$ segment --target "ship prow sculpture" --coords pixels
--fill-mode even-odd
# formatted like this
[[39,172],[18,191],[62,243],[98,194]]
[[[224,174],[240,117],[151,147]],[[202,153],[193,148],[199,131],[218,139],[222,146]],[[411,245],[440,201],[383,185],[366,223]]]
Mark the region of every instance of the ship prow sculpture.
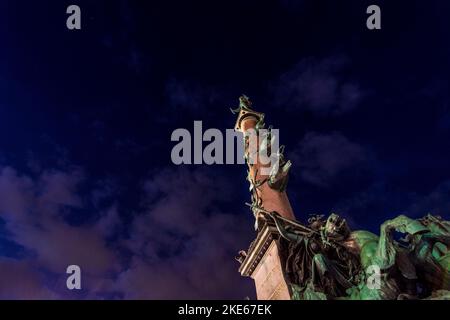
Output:
[[[253,110],[250,100],[245,96],[241,96],[239,108],[232,111],[239,115],[234,129],[244,133],[245,156],[247,161],[252,203],[248,204],[255,217],[256,238],[247,251],[242,250],[236,258],[241,264],[239,271],[243,275],[254,279],[258,299],[303,300],[347,299],[356,300],[435,299],[450,299],[450,222],[430,214],[418,220],[402,215],[381,224],[379,235],[363,230],[351,231],[345,219],[336,214],[332,214],[326,218],[319,215],[311,216],[305,224],[296,220],[286,193],[288,173],[292,164],[283,157],[283,146],[277,150],[272,150],[270,130],[263,131],[265,114]],[[267,165],[259,162],[249,162],[248,158],[262,150],[276,160],[276,166],[267,173]],[[256,147],[248,143],[251,134],[256,135]],[[393,236],[394,232],[402,233],[404,237],[400,240],[395,240]]]

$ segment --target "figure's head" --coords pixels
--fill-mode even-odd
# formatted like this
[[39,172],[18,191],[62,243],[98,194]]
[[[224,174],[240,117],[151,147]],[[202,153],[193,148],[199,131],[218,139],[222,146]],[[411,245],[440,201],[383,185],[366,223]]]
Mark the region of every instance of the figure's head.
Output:
[[341,218],[339,215],[332,213],[328,218],[326,222],[324,227],[324,231],[325,235],[329,238],[336,239],[343,239],[349,236],[350,232],[350,230],[347,223],[345,219]]

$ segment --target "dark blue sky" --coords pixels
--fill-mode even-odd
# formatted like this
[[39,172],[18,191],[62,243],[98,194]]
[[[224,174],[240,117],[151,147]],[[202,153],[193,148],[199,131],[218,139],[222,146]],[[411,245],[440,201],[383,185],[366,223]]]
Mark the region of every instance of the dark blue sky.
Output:
[[[192,129],[194,120],[201,120],[205,128],[229,129],[233,127],[235,118],[229,111],[243,92],[251,97],[257,110],[266,113],[267,122],[280,129],[281,142],[286,145],[286,156],[294,161],[288,190],[297,218],[304,221],[309,214],[338,212],[349,220],[352,227],[377,231],[380,223],[401,213],[416,217],[432,212],[449,218],[450,174],[450,60],[450,4],[444,1],[327,1],[323,0],[235,1],[42,1],[1,0],[0,9],[0,227],[0,298],[242,298],[255,295],[251,281],[239,277],[234,257],[236,251],[246,248],[254,236],[252,215],[243,203],[249,200],[245,166],[174,166],[170,159],[172,131],[177,128]],[[82,292],[68,292],[65,288],[65,266],[79,263],[86,282]],[[82,9],[82,31],[69,31],[66,27],[66,7],[77,3]],[[371,31],[366,28],[366,6],[376,3],[382,9],[382,30]]]

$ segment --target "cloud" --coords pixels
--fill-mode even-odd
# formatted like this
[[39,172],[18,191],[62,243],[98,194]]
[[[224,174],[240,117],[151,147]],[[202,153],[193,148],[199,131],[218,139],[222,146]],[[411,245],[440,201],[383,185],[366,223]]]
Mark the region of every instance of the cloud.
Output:
[[447,132],[445,131],[450,131],[450,106],[448,105],[446,105],[446,107],[443,112],[441,112],[438,120],[437,127],[442,131]]
[[114,206],[108,208],[100,220],[96,223],[95,227],[102,236],[106,238],[113,236],[120,229],[121,221],[119,214],[118,209],[116,205],[112,205]]
[[[78,171],[64,172],[54,170],[44,172],[37,179],[18,174],[13,168],[0,168],[0,216],[5,222],[5,227],[9,234],[8,239],[25,248],[29,254],[24,261],[17,261],[17,264],[28,265],[37,274],[43,271],[61,275],[65,273],[67,266],[74,264],[78,264],[86,275],[103,275],[117,267],[115,253],[108,248],[106,242],[95,226],[72,226],[64,220],[64,210],[68,207],[78,207],[82,205],[81,200],[75,192],[77,184],[81,181],[82,177]],[[0,290],[2,295],[7,296],[9,292],[19,292],[12,289],[19,285],[11,281],[7,281],[9,285],[2,286]],[[19,281],[38,281],[38,277],[25,277]],[[60,288],[52,288],[57,292]],[[43,281],[40,286],[46,286]],[[2,260],[1,265],[6,263]]]
[[224,195],[232,192],[231,184],[225,180],[214,177],[206,171],[198,170],[192,171],[180,168],[176,170],[166,170],[156,175],[146,182],[145,187],[149,201],[146,212],[135,219],[130,231],[131,237],[126,244],[135,256],[128,270],[122,273],[119,278],[119,286],[123,288],[127,298],[155,298],[162,299],[185,298],[197,299],[244,298],[247,286],[243,285],[244,280],[237,272],[238,265],[233,258],[237,250],[244,248],[249,244],[248,236],[252,234],[251,227],[242,216],[218,211],[218,206]]
[[35,271],[34,266],[29,263],[0,257],[0,299],[30,300],[49,299],[56,299],[57,295],[43,285],[43,280],[42,275]]
[[[86,208],[85,196],[81,196],[79,186],[85,178],[80,170],[68,171],[48,170],[35,177],[26,176],[9,167],[2,167],[0,171],[0,218],[5,221],[6,239],[24,248],[25,254],[15,259],[0,258],[0,271],[9,274],[17,270],[16,274],[0,281],[0,297],[14,299],[83,299],[87,298],[164,299],[184,298],[189,299],[199,299],[242,298],[253,293],[251,281],[243,279],[237,271],[239,265],[234,259],[236,252],[247,247],[253,234],[251,225],[244,216],[218,210],[226,199],[223,195],[232,193],[232,184],[225,179],[215,177],[207,170],[179,168],[163,170],[145,180],[143,184],[142,212],[137,212],[132,222],[124,227],[117,206],[113,205],[96,215],[99,219],[73,226],[64,218],[67,208]],[[82,292],[70,292],[65,288],[66,268],[72,264],[80,265],[82,272]]]
[[186,81],[171,77],[166,84],[166,96],[171,107],[178,110],[188,110],[197,112],[206,108],[219,100],[220,96],[218,90],[212,87],[198,84],[192,81]]
[[297,110],[305,110],[320,116],[340,115],[348,112],[358,107],[364,95],[363,91],[357,83],[344,74],[349,63],[349,60],[341,56],[338,56],[320,60],[313,58],[307,58],[301,61],[290,70],[281,75],[277,82],[273,85],[272,89],[276,103],[280,106],[284,107],[290,111]]
[[368,155],[364,148],[350,140],[341,134],[336,132],[329,134],[323,134],[312,132],[306,134],[297,147],[292,152],[290,157],[297,166],[301,178],[305,181],[319,187],[331,187],[336,181],[347,173],[354,176],[360,171],[365,169],[368,161]]
[[450,199],[450,181],[446,181],[441,183],[433,190],[429,194],[422,196],[415,195],[413,204],[407,209],[407,212],[412,214],[415,216],[422,216],[430,213],[434,215],[439,215],[443,217],[450,217],[450,203],[448,199]]
[[424,216],[429,213],[441,216],[447,220],[450,218],[450,205],[448,201],[450,194],[450,181],[446,181],[437,185],[434,189],[427,193],[421,194],[412,190],[406,190],[398,188],[392,183],[378,181],[344,199],[335,204],[334,209],[346,217],[350,217],[353,223],[351,227],[365,229],[370,225],[377,227],[371,231],[379,232],[379,227],[385,220],[393,218],[401,214],[407,215],[412,218],[419,218]]
[[12,218],[19,223],[26,219],[29,203],[33,200],[33,183],[31,179],[27,177],[19,177],[15,171],[12,168],[6,167],[1,169],[0,174],[0,213],[5,219]]

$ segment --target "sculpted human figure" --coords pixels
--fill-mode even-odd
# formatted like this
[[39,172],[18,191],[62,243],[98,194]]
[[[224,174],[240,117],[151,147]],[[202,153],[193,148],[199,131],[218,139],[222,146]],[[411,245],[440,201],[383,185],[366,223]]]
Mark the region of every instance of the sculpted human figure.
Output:
[[446,291],[450,290],[450,223],[439,217],[433,216],[429,214],[424,218],[417,220],[401,215],[384,223],[387,227],[406,235],[405,241],[408,245],[408,254],[417,274],[417,284],[420,290],[417,294],[421,299],[431,295],[437,290]]
[[[297,230],[287,224],[275,213],[271,213],[270,216],[274,222],[283,239],[287,241],[287,256],[285,264],[285,268],[287,273],[291,279],[294,296],[299,299],[331,299],[346,295],[346,290],[355,285],[356,275],[359,270],[359,263],[356,257],[343,247],[339,245],[324,244],[320,231],[326,223],[319,217],[310,220],[310,225],[302,230]],[[337,232],[345,231],[336,229]]]
[[[372,233],[364,230],[356,231],[351,232],[347,224],[346,220],[335,214],[331,214],[320,232],[325,245],[340,246],[342,251],[347,252],[358,257],[360,265],[359,273],[357,277],[358,282],[351,288],[346,291],[346,297],[352,299],[396,299],[401,291],[397,277],[400,273],[392,262],[395,257],[395,250],[389,237],[382,230],[379,237]],[[378,285],[375,289],[368,280],[369,276],[366,271],[375,268],[380,271],[378,278]]]
[[[338,298],[357,299],[392,299],[413,298],[430,294],[435,290],[447,289],[449,279],[448,274],[448,246],[449,240],[446,229],[449,225],[430,217],[422,222],[401,216],[382,224],[379,236],[364,230],[351,232],[345,220],[335,214],[330,215],[326,221],[319,219],[311,222],[309,227],[302,230],[296,230],[295,226],[288,224],[275,213],[270,214],[282,238],[288,241],[288,255],[286,261],[286,270],[292,279],[298,298],[305,299],[334,299]],[[370,275],[366,271],[375,266],[379,271],[378,286],[374,288],[368,280]],[[403,246],[393,238],[393,231],[408,233],[409,237]],[[431,227],[441,231],[430,232]],[[422,284],[422,292],[416,291]],[[428,222],[430,228],[425,227]],[[433,276],[424,276],[431,273]]]
[[[265,114],[252,110],[252,105],[248,97],[242,96],[239,100],[239,108],[232,111],[238,115],[234,129],[244,134],[244,157],[248,166],[247,178],[250,183],[251,201],[250,206],[255,217],[255,230],[259,233],[267,227],[275,225],[280,237],[276,237],[280,248],[280,260],[290,284],[292,299],[365,299],[369,300],[416,299],[437,299],[450,298],[450,223],[439,217],[430,215],[417,220],[401,215],[394,219],[385,221],[380,227],[379,235],[363,230],[351,231],[345,219],[336,214],[332,214],[325,220],[320,216],[315,216],[308,221],[308,227],[297,222],[286,192],[291,163],[283,155],[284,147],[278,147],[275,131],[270,127],[265,131]],[[236,259],[242,263],[247,259],[247,253],[242,250]],[[404,239],[396,239],[396,233],[404,234]]]

